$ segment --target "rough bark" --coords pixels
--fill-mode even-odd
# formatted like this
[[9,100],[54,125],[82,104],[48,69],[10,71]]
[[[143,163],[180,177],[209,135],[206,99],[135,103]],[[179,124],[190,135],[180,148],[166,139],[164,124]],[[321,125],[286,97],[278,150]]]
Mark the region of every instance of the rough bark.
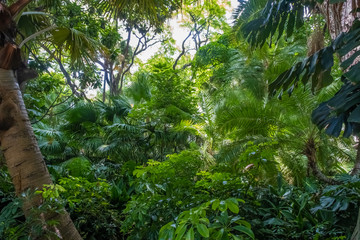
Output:
[[338,35],[342,32],[347,32],[351,27],[355,17],[360,17],[360,13],[355,10],[360,7],[360,0],[348,0],[345,2],[343,2],[332,4],[331,5],[329,0],[325,0],[320,6],[320,9],[323,15],[325,16],[329,32],[332,39],[335,39],[337,35]]
[[[0,69],[0,143],[6,162],[10,174],[15,188],[16,194],[19,195],[23,192],[28,190],[32,192],[37,189],[42,189],[44,184],[52,184],[50,176],[34,135],[21,94],[20,89],[14,74],[14,71],[10,70]],[[81,239],[81,238],[70,218],[67,212],[61,213],[45,213],[40,216],[35,216],[44,222],[44,229],[55,233],[60,239],[73,240]],[[43,203],[41,196],[36,196],[24,202],[23,210],[26,216],[34,217],[32,210]],[[50,220],[55,220],[59,223],[54,227],[50,227],[45,224]]]
[[[326,21],[330,35],[333,40],[342,32],[348,32],[352,25],[355,18],[360,18],[360,12],[357,11],[358,8],[360,8],[360,0],[346,0],[348,1],[332,4],[330,4],[330,0],[325,0],[319,7],[326,20]],[[350,57],[354,53],[360,50],[359,47],[351,51],[340,60],[344,61]],[[356,64],[359,60],[358,57],[352,65]]]

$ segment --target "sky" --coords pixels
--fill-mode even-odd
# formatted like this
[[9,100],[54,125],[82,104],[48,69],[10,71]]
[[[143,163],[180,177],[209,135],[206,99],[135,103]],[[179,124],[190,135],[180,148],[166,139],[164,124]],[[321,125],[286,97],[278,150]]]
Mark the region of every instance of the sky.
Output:
[[[185,29],[180,26],[179,22],[181,19],[181,17],[175,17],[169,21],[169,24],[172,29],[172,37],[175,39],[177,47],[180,52],[181,46],[181,45],[183,41],[189,33],[188,30]],[[137,56],[142,62],[145,62],[155,54],[158,50],[161,44],[157,44],[149,48]],[[226,17],[230,24],[232,21],[232,10],[238,5],[238,1],[236,0],[229,0],[230,4],[227,11]],[[90,98],[95,97],[99,89],[89,90],[86,95]],[[131,47],[136,47],[137,42],[135,37],[132,37],[130,43]],[[137,71],[138,67],[135,63],[131,68],[130,72],[133,73]]]
[[[181,49],[181,45],[183,41],[189,33],[188,30],[185,29],[180,26],[179,22],[182,18],[175,17],[169,21],[169,25],[171,26],[172,30],[172,35],[176,42],[176,46],[180,49]],[[138,58],[145,62],[155,54],[159,48],[160,44],[157,44],[148,49],[142,53],[138,55]],[[232,14],[232,10],[238,5],[238,1],[236,0],[233,0],[229,1],[231,5],[229,7],[226,16],[230,24],[232,21],[232,17],[231,19]],[[133,41],[130,44],[135,47],[137,43],[133,37]],[[136,70],[136,68],[134,67],[131,72],[137,71]]]

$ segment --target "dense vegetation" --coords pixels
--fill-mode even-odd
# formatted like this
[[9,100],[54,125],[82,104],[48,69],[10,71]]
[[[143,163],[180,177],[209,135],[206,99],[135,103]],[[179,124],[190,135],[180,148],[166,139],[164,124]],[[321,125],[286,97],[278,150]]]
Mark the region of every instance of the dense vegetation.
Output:
[[[343,78],[352,79],[353,75],[343,73],[345,59],[330,58],[322,48],[328,46],[341,56],[345,56],[344,46],[351,41],[351,33],[336,42],[326,30],[326,19],[312,6],[304,5],[310,14],[301,14],[289,13],[289,20],[270,33],[266,24],[274,10],[266,11],[269,6],[265,0],[239,1],[231,19],[227,19],[227,1],[184,1],[179,5],[171,1],[157,1],[157,5],[126,5],[119,9],[112,5],[117,1],[35,1],[25,9],[17,25],[23,42],[26,66],[38,72],[38,76],[27,83],[23,96],[38,143],[54,183],[32,192],[27,190],[17,197],[4,157],[0,157],[0,239],[36,239],[40,236],[59,240],[56,232],[44,227],[44,220],[34,216],[67,210],[83,239],[224,239],[350,239],[356,227],[360,205],[360,182],[356,168],[360,155],[356,114],[357,98],[349,96],[342,106],[336,98],[336,114],[331,112],[331,99],[342,94],[344,87],[358,87]],[[176,15],[186,34],[177,46],[167,20]],[[39,195],[43,196],[43,203],[30,211],[39,213],[27,217],[23,212],[23,203]],[[141,62],[140,55],[154,44],[160,47],[150,59]],[[259,34],[253,24],[259,19],[263,22]],[[27,37],[46,28],[50,28],[25,42]],[[300,11],[295,3],[288,11]],[[282,87],[279,99],[272,95]],[[57,221],[45,223],[56,228]],[[304,63],[301,71],[292,66],[299,66]]]

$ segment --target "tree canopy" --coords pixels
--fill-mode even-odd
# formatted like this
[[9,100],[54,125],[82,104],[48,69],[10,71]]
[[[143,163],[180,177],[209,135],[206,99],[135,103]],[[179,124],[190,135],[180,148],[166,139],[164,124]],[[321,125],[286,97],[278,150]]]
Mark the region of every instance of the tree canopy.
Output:
[[[114,1],[94,0],[72,1],[19,0],[0,2],[0,239],[135,239],[212,239],[216,240],[265,239],[359,239],[360,229],[360,181],[359,176],[360,164],[359,125],[360,121],[359,74],[359,5],[355,1],[239,0],[235,6],[224,0],[193,1],[161,0]],[[140,56],[152,49],[155,53],[146,60]],[[184,33],[181,39],[174,39],[176,31]]]

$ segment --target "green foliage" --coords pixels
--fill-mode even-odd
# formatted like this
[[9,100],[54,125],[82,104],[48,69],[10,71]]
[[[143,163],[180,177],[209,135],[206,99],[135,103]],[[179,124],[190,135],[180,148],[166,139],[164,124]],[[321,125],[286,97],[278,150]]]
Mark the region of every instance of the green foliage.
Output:
[[[283,0],[281,1],[268,1],[265,6],[260,15],[255,19],[243,25],[242,31],[248,40],[251,46],[263,46],[268,38],[270,38],[270,44],[271,46],[271,41],[276,32],[278,33],[277,40],[278,41],[285,31],[286,37],[290,37],[293,34],[294,30],[299,28],[303,25],[303,21],[305,8],[304,4],[300,1],[293,1]],[[312,2],[308,2],[306,7],[310,7]],[[247,7],[246,3],[241,6]]]
[[91,162],[87,159],[83,157],[78,157],[67,160],[60,165],[67,170],[71,176],[76,177],[84,177],[84,178],[88,177],[92,175],[92,166]]
[[[302,61],[297,63],[292,67],[281,74],[270,84],[269,89],[270,94],[275,95],[276,91],[280,90],[279,97],[280,99],[286,90],[290,96],[298,85],[300,81],[305,85],[310,81],[312,91],[323,88],[333,82],[333,78],[331,74],[331,69],[334,64],[334,60],[333,56],[336,52],[340,58],[343,56],[344,60],[340,65],[343,69],[347,69],[342,76],[343,86],[333,98],[321,104],[318,108],[314,110],[312,117],[313,122],[321,129],[325,129],[327,134],[338,137],[341,134],[343,125],[344,129],[343,136],[348,138],[351,134],[358,135],[358,120],[359,111],[358,107],[359,101],[356,94],[358,86],[358,65],[355,60],[359,54],[358,51],[349,57],[345,57],[355,48],[359,45],[358,39],[356,38],[360,24],[356,19],[352,25],[348,32],[339,34],[332,42],[329,46],[321,49]],[[303,17],[304,6],[299,2],[292,3],[291,8],[288,1],[273,2],[269,1],[262,12],[266,17],[263,16],[246,24],[244,28],[245,34],[249,36],[249,40],[252,45],[258,46],[262,46],[269,35],[272,37],[277,30],[279,37],[282,35],[286,21],[287,21],[287,35],[291,36],[296,21],[300,27]]]
[[163,119],[167,122],[172,123],[178,123],[182,120],[190,120],[196,112],[194,90],[194,84],[188,77],[183,75],[177,71],[172,69],[171,62],[167,59],[159,59],[152,63],[151,73],[149,77],[153,88],[151,92],[152,96],[152,101],[150,102],[150,106],[154,112],[154,110],[160,112],[158,118]]
[[96,181],[92,182],[80,177],[71,177],[59,179],[59,187],[55,187],[61,189],[61,196],[64,200],[70,214],[76,226],[79,230],[82,236],[87,239],[117,239],[120,226],[120,214],[116,209],[117,207],[111,203],[111,185],[104,180],[98,178]]
[[238,203],[240,202],[245,203],[242,199],[229,198],[225,200],[214,199],[199,206],[183,212],[176,218],[176,223],[170,222],[162,227],[159,234],[159,239],[204,239],[202,238],[211,239],[245,239],[242,237],[246,236],[246,239],[255,239],[249,223],[244,220],[239,216],[231,216],[234,214],[238,214],[239,210]]
[[190,191],[194,188],[196,174],[202,166],[201,156],[197,150],[185,151],[178,154],[169,155],[167,160],[160,162],[150,160],[147,166],[138,168],[133,173],[138,177],[133,184],[137,192],[127,204],[123,212],[126,216],[122,226],[122,232],[129,234],[128,239],[138,239],[146,236],[149,239],[156,239],[158,234],[158,230],[167,222],[174,218],[178,214],[180,209],[194,201]]
[[[22,205],[20,200],[19,199],[15,199],[7,204],[4,208],[3,206],[0,213],[0,237],[3,239],[20,239],[25,237],[26,236],[25,227],[22,223],[22,219],[19,217],[23,217],[23,212],[22,214],[21,207]],[[5,201],[3,199],[1,203],[2,205]]]
[[[24,38],[55,23],[56,28],[27,43],[23,48],[30,67],[39,70],[39,77],[29,83],[24,96],[37,139],[55,184],[36,190],[45,201],[33,213],[48,213],[61,211],[65,207],[84,239],[277,239],[344,239],[350,237],[355,226],[359,205],[359,179],[346,175],[356,158],[353,145],[356,140],[332,138],[318,130],[311,122],[311,112],[321,101],[325,101],[312,115],[314,122],[328,133],[337,136],[344,130],[344,136],[357,133],[359,115],[358,84],[358,64],[352,66],[358,56],[357,52],[339,66],[348,70],[343,75],[344,84],[340,81],[341,71],[333,54],[343,57],[358,44],[359,21],[355,23],[350,31],[339,36],[325,48],[306,58],[307,33],[312,32],[317,20],[312,18],[304,23],[304,6],[308,7],[313,4],[287,0],[275,1],[254,0],[240,1],[235,13],[237,19],[232,32],[225,20],[225,1],[183,1],[183,19],[180,24],[189,30],[189,38],[178,65],[174,64],[178,50],[173,39],[161,39],[161,49],[145,64],[134,58],[139,70],[128,72],[124,79],[122,91],[118,96],[81,100],[73,95],[74,89],[81,92],[99,87],[111,78],[118,81],[132,60],[132,55],[136,48],[128,47],[122,32],[139,33],[138,39],[151,38],[163,30],[161,25],[179,6],[179,1],[41,1],[45,13],[27,13],[19,19],[19,30]],[[23,198],[32,195],[25,192],[21,198],[16,198],[7,170],[0,168],[0,239],[28,239],[30,234],[55,238],[54,232],[41,229],[41,219],[25,219],[21,210]],[[327,185],[316,180],[306,148],[310,139],[313,143],[315,164],[324,175],[339,181],[338,185]],[[301,82],[305,84],[304,91],[293,91]],[[279,91],[282,102],[269,97]],[[239,28],[245,34],[246,42],[239,38]],[[197,50],[193,56],[189,54],[189,46]],[[151,46],[149,42],[142,42],[139,47]],[[109,20],[107,16],[115,16],[116,20]],[[262,46],[253,51],[251,46]],[[58,222],[48,222],[53,227]]]

